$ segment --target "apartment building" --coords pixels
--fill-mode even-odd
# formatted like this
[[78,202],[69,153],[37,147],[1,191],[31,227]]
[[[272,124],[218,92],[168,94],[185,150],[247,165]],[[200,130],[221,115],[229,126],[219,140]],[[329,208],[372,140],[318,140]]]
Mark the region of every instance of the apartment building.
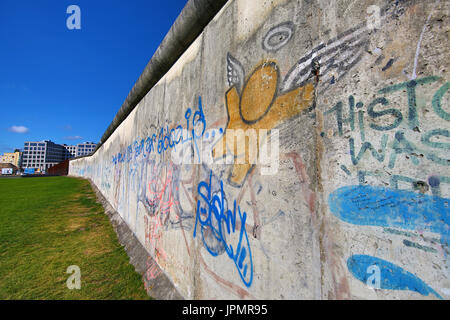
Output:
[[36,172],[44,173],[53,166],[61,162],[72,158],[89,154],[95,150],[96,144],[92,142],[87,142],[74,146],[57,144],[49,140],[45,140],[43,141],[28,141],[24,143],[24,148],[22,158],[22,163],[21,167],[25,169],[28,168],[34,168]]
[[97,144],[93,142],[86,142],[77,145],[77,157],[80,156],[87,155],[91,153],[95,150]]
[[12,164],[16,167],[18,168],[21,166],[22,154],[23,153],[16,151],[18,152],[8,153],[4,153],[1,157],[0,162],[3,163],[8,163]]
[[63,146],[65,147],[66,151],[66,153],[65,160],[73,158],[77,156],[77,146],[73,145],[68,145],[64,144]]
[[36,172],[46,173],[47,169],[65,160],[66,152],[66,148],[49,140],[42,141],[28,141],[24,143],[24,147],[22,161],[22,168],[34,168]]

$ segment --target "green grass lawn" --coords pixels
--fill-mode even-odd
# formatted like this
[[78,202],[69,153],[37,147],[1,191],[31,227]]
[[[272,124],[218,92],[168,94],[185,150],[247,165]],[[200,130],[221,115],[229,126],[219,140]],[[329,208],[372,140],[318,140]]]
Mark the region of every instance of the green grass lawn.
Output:
[[[141,277],[129,263],[129,259],[121,245],[100,203],[98,203],[88,181],[69,177],[42,177],[34,178],[0,179],[0,299],[148,299]],[[81,271],[81,289],[68,289],[66,283],[70,275],[66,271],[70,265],[78,265]]]

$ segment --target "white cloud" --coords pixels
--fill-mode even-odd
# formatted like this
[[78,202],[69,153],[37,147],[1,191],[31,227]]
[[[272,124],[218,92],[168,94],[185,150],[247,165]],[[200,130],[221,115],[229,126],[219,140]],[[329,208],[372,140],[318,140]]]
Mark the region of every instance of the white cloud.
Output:
[[8,128],[8,131],[16,133],[25,133],[29,132],[29,129],[27,127],[23,126],[12,126]]
[[64,138],[64,139],[71,140],[80,140],[84,138],[80,136],[67,136],[65,137]]

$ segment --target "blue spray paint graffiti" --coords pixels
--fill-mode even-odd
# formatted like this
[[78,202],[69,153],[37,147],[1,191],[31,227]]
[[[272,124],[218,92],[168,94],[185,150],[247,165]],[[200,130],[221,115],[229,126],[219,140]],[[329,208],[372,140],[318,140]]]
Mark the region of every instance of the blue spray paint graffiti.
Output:
[[[201,233],[203,243],[207,251],[213,256],[217,256],[222,253],[221,250],[211,247],[206,239],[206,233],[210,234],[223,245],[224,250],[234,262],[242,280],[247,287],[251,286],[253,278],[253,266],[251,250],[245,226],[247,215],[245,211],[242,213],[239,205],[238,207],[234,199],[233,210],[226,208],[226,204],[225,195],[223,187],[223,181],[220,181],[220,191],[214,194],[211,185],[212,172],[211,170],[208,182],[202,181],[198,184],[198,193],[201,199],[197,203],[197,211],[193,237],[196,238],[197,223],[200,223]],[[238,244],[234,248],[230,241],[229,237],[235,233],[236,227],[240,228]],[[204,206],[201,205],[204,201]]]
[[159,154],[163,153],[168,149],[176,149],[176,147],[179,143],[183,144],[189,142],[192,144],[196,151],[197,157],[199,154],[198,140],[202,138],[206,129],[206,120],[203,111],[201,96],[200,98],[199,96],[197,110],[193,111],[190,107],[185,111],[186,126],[185,130],[181,124],[169,130],[169,126],[161,127],[158,134],[153,134],[139,141],[137,140],[128,146],[123,150],[112,157],[112,161],[114,164],[126,162],[130,162],[133,158],[135,159],[142,153],[144,158],[156,151]]
[[449,237],[450,213],[450,199],[426,195],[404,190],[395,190],[382,187],[378,187],[363,185],[358,186],[348,186],[340,188],[334,192],[329,197],[329,204],[331,212],[344,221],[354,224],[387,227],[396,227],[410,230],[421,229],[441,234],[442,237]]
[[440,295],[419,278],[413,274],[392,263],[389,262],[382,259],[366,255],[352,255],[347,261],[347,265],[349,270],[356,278],[366,284],[370,275],[367,271],[370,267],[376,265],[380,270],[380,289],[397,290],[407,290],[414,291],[426,296],[433,294],[440,299],[444,299]]
[[[410,230],[420,229],[441,234],[441,244],[448,247],[450,238],[449,226],[450,220],[449,199],[421,194],[409,191],[362,185],[357,186],[347,186],[338,189],[329,196],[329,206],[332,213],[343,221],[357,225],[388,227],[395,227]],[[437,293],[430,288],[420,279],[389,262],[374,257],[355,255],[349,259],[347,264],[349,269],[358,280],[365,281],[367,267],[376,262],[384,274],[382,289],[405,290],[413,290],[425,295],[432,293],[441,298]]]

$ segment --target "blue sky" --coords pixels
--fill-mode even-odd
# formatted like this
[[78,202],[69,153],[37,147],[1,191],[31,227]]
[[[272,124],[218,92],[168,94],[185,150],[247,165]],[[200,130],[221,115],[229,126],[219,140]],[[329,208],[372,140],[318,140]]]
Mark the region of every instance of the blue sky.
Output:
[[[162,1],[140,0],[119,1],[109,0],[74,0],[70,1],[54,0],[0,0],[0,153],[10,152],[17,148],[23,149],[23,141],[48,139],[58,143],[75,144],[86,141],[98,142],[126,98],[129,92],[188,0],[166,0]],[[81,30],[69,30],[65,23],[71,14],[65,13],[69,5],[78,5],[81,11]]]

